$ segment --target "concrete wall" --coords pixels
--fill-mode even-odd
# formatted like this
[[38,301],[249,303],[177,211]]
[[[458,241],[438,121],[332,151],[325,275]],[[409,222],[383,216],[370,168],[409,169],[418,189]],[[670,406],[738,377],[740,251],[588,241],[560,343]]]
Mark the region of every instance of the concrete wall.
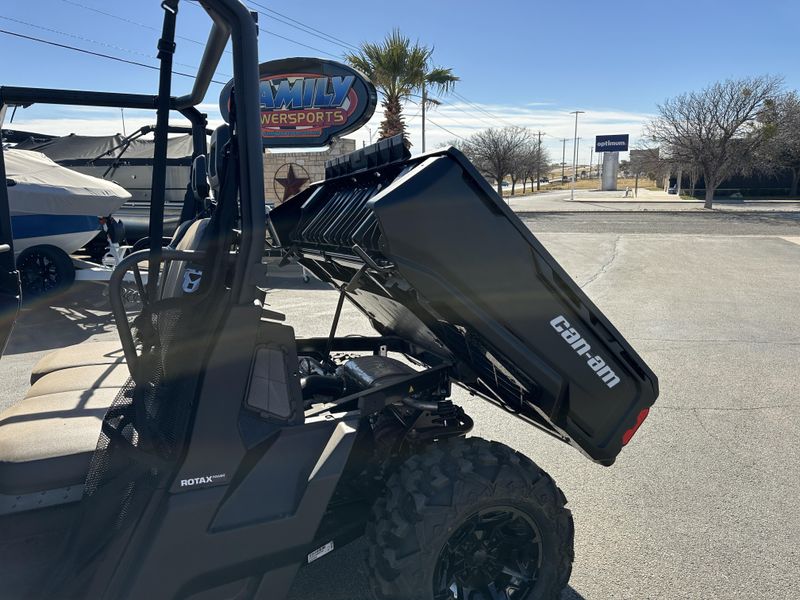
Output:
[[283,202],[284,196],[288,197],[304,189],[311,183],[324,179],[324,166],[326,161],[354,151],[356,146],[355,140],[343,138],[334,140],[326,151],[316,152],[302,151],[298,152],[280,153],[265,150],[264,157],[264,182],[266,202],[277,205]]

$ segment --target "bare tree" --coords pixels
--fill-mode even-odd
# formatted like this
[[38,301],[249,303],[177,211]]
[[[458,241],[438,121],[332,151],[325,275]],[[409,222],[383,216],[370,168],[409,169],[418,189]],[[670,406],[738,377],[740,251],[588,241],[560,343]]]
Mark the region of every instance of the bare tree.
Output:
[[464,144],[464,152],[488,180],[495,179],[498,194],[502,197],[502,183],[505,177],[511,174],[515,167],[515,162],[530,136],[528,130],[520,127],[507,127],[482,130],[472,135]]
[[527,177],[531,182],[531,187],[535,186],[538,192],[540,188],[539,179],[550,171],[550,157],[547,151],[542,144],[540,140],[536,140],[531,143],[527,165]]
[[517,181],[522,180],[524,194],[525,186],[532,164],[535,164],[536,156],[536,144],[531,131],[525,130],[526,134],[525,138],[521,140],[520,144],[512,154],[510,176],[512,184],[511,191],[511,195],[514,195]]
[[538,160],[538,143],[532,138],[530,142],[526,147],[523,154],[524,158],[522,163],[520,172],[523,183],[523,193],[525,193],[526,182],[530,180],[532,192],[536,183]]
[[800,182],[800,99],[796,92],[790,92],[780,97],[775,103],[773,109],[765,112],[762,121],[772,132],[772,136],[767,140],[758,156],[760,170],[769,174],[775,174],[788,171],[792,174],[789,196],[797,196]]
[[772,76],[761,76],[714,83],[701,91],[686,93],[667,100],[658,107],[659,115],[645,126],[646,137],[661,144],[664,153],[671,162],[696,166],[703,176],[706,185],[705,208],[712,208],[715,191],[726,178],[736,173],[744,157],[752,156],[768,139],[770,131],[758,121],[764,110],[769,109],[780,90],[783,79]]

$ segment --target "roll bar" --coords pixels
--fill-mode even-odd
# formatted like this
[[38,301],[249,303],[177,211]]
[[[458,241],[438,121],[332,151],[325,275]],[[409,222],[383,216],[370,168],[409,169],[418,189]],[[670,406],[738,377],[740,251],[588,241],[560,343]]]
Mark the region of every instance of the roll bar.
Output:
[[215,19],[209,11],[214,22],[208,38],[192,90],[189,94],[174,99],[175,108],[179,110],[190,106],[194,106],[200,103],[206,95],[214,73],[221,59],[230,36],[231,27],[225,21],[220,18]]
[[[196,151],[205,144],[205,117],[195,108],[205,97],[228,40],[232,40],[236,122],[235,130],[238,147],[242,228],[239,249],[231,287],[236,303],[250,303],[256,298],[256,286],[263,273],[261,261],[266,233],[266,214],[264,201],[262,151],[260,135],[259,81],[257,25],[248,9],[238,0],[199,0],[199,4],[212,19],[212,25],[191,93],[178,97],[170,96],[166,105],[168,109],[180,112],[192,122]],[[159,102],[159,95],[2,86],[0,90],[0,127],[5,108],[9,106],[26,106],[36,103],[128,108],[157,110],[165,106],[163,97]],[[180,0],[163,0],[162,5],[166,10],[176,10]],[[165,168],[157,159],[154,169]],[[5,186],[0,185],[0,194],[6,194]],[[168,47],[172,40],[166,39],[159,44],[166,43]]]
[[[0,106],[28,106],[34,104],[51,104],[156,110],[158,95],[104,92],[95,91],[1,86],[0,91]],[[231,26],[212,8],[207,8],[203,2],[204,7],[213,21],[202,59],[198,69],[192,90],[189,94],[176,98],[171,98],[170,109],[179,111],[199,104],[205,96],[230,36]],[[208,0],[211,5],[230,0]]]

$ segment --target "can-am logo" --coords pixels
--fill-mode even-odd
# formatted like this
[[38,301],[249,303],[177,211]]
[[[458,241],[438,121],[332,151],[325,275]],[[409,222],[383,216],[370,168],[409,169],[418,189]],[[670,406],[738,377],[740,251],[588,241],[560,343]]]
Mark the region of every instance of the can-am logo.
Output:
[[585,358],[588,365],[607,386],[608,388],[612,388],[620,382],[620,379],[612,369],[607,365],[605,360],[598,355],[591,354],[591,346],[563,316],[559,315],[550,321],[550,324],[580,357]]
[[180,479],[180,488],[202,486],[218,483],[222,483],[227,480],[227,474],[217,474],[213,475],[184,479]]
[[[378,96],[372,83],[361,74],[347,65],[317,58],[287,58],[260,64],[260,126],[263,147],[302,147],[327,145],[333,136],[341,136],[358,128],[369,120],[374,112]],[[220,98],[220,107],[223,117],[228,120],[233,83],[229,82],[222,91]]]

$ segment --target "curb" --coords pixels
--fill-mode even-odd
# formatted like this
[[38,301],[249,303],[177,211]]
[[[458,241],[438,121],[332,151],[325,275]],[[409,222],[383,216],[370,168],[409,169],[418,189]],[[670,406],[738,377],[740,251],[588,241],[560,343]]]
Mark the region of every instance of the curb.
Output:
[[610,209],[608,210],[550,210],[528,211],[514,211],[517,216],[521,218],[527,218],[539,215],[599,214],[607,213],[616,214],[638,214],[642,213],[655,214],[671,214],[676,215],[690,213],[698,213],[710,216],[715,215],[780,215],[786,217],[789,215],[797,215],[797,219],[800,220],[800,210],[793,211],[769,210],[741,210],[729,211],[712,208],[713,209],[673,210],[643,209],[619,210]]

